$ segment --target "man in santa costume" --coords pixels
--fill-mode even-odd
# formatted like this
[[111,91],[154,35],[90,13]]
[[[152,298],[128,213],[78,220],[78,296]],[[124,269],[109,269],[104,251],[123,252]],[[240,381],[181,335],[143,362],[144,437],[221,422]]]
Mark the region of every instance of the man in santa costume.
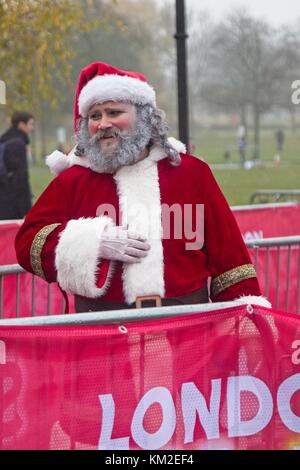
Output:
[[[261,295],[255,271],[233,215],[207,164],[184,152],[184,147],[174,139],[168,139],[163,113],[156,107],[155,92],[142,75],[135,72],[122,71],[104,63],[96,62],[81,70],[75,100],[75,120],[76,150],[67,156],[55,151],[48,159],[48,164],[57,175],[28,214],[16,238],[16,250],[19,263],[27,270],[51,282],[58,282],[62,290],[75,295],[75,304],[77,312],[108,310],[140,306],[192,304],[213,301],[227,301],[242,298],[247,302],[269,305]],[[204,208],[204,224],[197,223],[199,208]],[[189,230],[183,230],[182,224],[189,225]],[[166,209],[170,209],[169,218],[165,217]],[[212,281],[208,293],[208,279]]]

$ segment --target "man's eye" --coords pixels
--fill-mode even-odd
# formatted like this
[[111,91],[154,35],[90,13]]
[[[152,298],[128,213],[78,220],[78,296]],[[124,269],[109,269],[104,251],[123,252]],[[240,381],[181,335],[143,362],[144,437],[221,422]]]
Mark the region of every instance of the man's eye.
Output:
[[101,115],[98,113],[92,113],[89,117],[90,119],[95,120],[101,119]]
[[121,111],[117,110],[113,110],[115,111],[110,111],[109,115],[113,117],[117,116],[121,114]]

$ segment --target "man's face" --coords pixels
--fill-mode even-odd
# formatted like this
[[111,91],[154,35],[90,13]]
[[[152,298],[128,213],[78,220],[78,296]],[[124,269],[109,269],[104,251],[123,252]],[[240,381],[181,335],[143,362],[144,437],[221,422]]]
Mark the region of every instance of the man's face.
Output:
[[108,101],[102,104],[96,104],[91,107],[88,114],[88,130],[91,137],[98,133],[100,134],[99,141],[102,151],[111,150],[120,144],[120,137],[117,135],[118,131],[122,131],[129,132],[134,130],[136,125],[136,110],[135,106],[129,103]]
[[34,128],[34,120],[35,119],[31,118],[26,122],[28,123],[23,122],[20,122],[18,126],[19,130],[20,129],[28,135],[31,134]]
[[137,162],[146,150],[151,138],[152,132],[152,126],[151,119],[152,111],[146,106],[138,108],[136,105],[120,102],[119,103],[110,101],[100,105],[95,105],[90,109],[87,117],[81,119],[76,136],[78,146],[88,160],[92,169],[100,173],[106,173],[113,174],[120,168],[127,165],[131,165]]

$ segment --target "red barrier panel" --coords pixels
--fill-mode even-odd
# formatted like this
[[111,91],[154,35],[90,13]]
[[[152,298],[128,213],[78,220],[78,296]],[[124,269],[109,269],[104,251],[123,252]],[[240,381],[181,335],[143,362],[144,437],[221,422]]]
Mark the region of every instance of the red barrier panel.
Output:
[[16,264],[17,262],[16,255],[14,247],[14,241],[16,234],[20,227],[23,222],[22,220],[13,220],[9,221],[0,221],[0,265]]
[[257,274],[262,293],[268,298],[274,308],[295,313],[299,313],[300,301],[299,283],[300,267],[300,246],[294,246],[290,247],[290,252],[288,247],[283,246],[279,248],[270,247],[269,249],[259,247],[258,256],[256,255],[255,250],[250,248],[249,251],[254,265],[257,261]]
[[[20,295],[19,307],[17,307],[17,275],[6,275],[3,281],[3,318],[15,318],[17,313],[19,317],[35,315],[45,315],[48,310],[52,314],[57,314],[64,313],[64,300],[61,291],[55,283],[50,286],[41,278],[35,277],[35,284],[34,289],[32,284],[33,280],[32,275],[28,273],[22,273],[19,275],[20,283],[19,289]],[[24,220],[12,220],[10,221],[0,221],[0,265],[16,264],[17,262],[14,246],[14,240],[17,232]],[[73,297],[69,295],[69,312],[75,312]]]
[[257,207],[252,209],[247,208],[242,210],[241,206],[237,209],[233,208],[233,211],[242,234],[245,240],[287,236],[300,235],[300,205],[298,204],[289,203],[285,205],[278,204],[278,206],[270,207],[262,206],[262,208]]
[[131,323],[121,328],[117,326],[16,327],[0,326],[1,412],[0,445],[2,449],[274,449],[292,449],[300,446],[300,318],[295,315],[273,311],[258,307],[242,306],[236,308],[168,319]]
[[[19,289],[17,285],[17,275],[14,274],[5,276],[3,282],[3,311],[2,318],[10,318],[46,315],[48,312],[52,314],[58,314],[65,313],[64,298],[57,284],[49,284],[42,279],[29,273],[19,273]],[[69,299],[72,301],[70,312],[74,312],[73,300]],[[18,306],[17,293],[18,289],[20,293]],[[33,287],[33,278],[35,284]]]

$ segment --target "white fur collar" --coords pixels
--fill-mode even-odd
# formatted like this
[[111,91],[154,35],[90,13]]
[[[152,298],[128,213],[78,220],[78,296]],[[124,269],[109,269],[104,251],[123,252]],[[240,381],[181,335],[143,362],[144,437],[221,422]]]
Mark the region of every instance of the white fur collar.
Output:
[[60,151],[56,150],[46,157],[46,164],[49,168],[51,172],[57,175],[74,165],[83,166],[89,168],[89,161],[84,157],[80,157],[76,156],[74,152],[76,147],[74,147],[71,152],[67,155]]
[[[46,157],[46,164],[49,168],[51,172],[57,175],[74,165],[77,165],[89,168],[90,164],[86,157],[80,157],[76,156],[74,152],[76,147],[74,147],[71,152],[67,155],[57,150],[52,153]],[[149,160],[157,162],[165,158],[166,156],[161,146],[155,145],[151,150],[149,155],[145,161]],[[174,149],[182,153],[186,153],[185,145],[181,142],[172,137],[171,136],[168,140]],[[138,165],[142,162],[138,162],[137,165]]]

